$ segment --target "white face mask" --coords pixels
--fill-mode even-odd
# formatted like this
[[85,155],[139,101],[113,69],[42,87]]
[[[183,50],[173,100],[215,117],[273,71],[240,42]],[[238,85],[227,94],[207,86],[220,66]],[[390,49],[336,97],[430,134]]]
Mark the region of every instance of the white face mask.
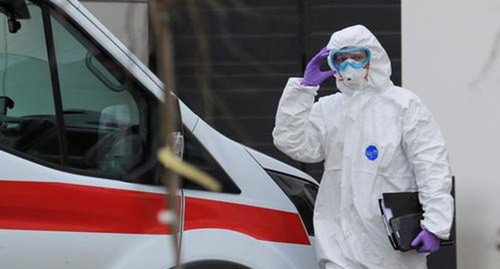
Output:
[[342,82],[352,90],[364,89],[368,81],[368,68],[359,68],[347,67],[345,70],[341,71],[339,75],[342,80]]

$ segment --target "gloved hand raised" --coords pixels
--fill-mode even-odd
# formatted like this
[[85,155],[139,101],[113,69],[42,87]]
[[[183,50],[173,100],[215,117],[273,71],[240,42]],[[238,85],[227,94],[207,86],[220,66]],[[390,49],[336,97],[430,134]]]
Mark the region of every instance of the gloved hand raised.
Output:
[[305,86],[317,86],[324,82],[328,77],[332,77],[336,72],[332,70],[326,71],[321,71],[320,68],[321,61],[327,58],[329,54],[329,50],[327,48],[323,48],[320,52],[313,57],[307,65],[304,74],[303,80],[301,84]]
[[427,253],[425,252],[431,253],[436,252],[439,250],[440,246],[440,239],[432,233],[425,229],[423,229],[412,242],[411,244],[413,248],[417,248],[417,251],[421,253]]

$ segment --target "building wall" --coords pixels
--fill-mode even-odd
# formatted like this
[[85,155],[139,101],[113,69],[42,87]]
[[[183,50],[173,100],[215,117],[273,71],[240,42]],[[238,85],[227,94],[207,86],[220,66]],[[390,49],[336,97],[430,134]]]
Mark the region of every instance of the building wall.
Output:
[[[189,9],[186,1],[179,1],[179,7],[176,13],[175,46],[177,89],[179,95],[187,104],[212,125],[230,137],[298,167],[302,165],[292,161],[277,150],[272,143],[271,133],[274,126],[274,117],[280,96],[288,77],[301,77],[306,64],[328,41],[331,34],[335,31],[354,24],[364,24],[375,32],[388,51],[393,63],[393,80],[400,85],[400,0],[394,0],[336,0],[277,0],[271,1],[259,0],[247,1],[190,1],[196,4],[195,8]],[[334,79],[330,79],[321,88],[319,96],[335,93]],[[307,165],[306,169],[318,179],[322,173],[321,165]],[[323,68],[329,69],[325,61]]]
[[403,85],[421,96],[438,120],[448,144],[453,173],[456,177],[458,254],[458,268],[467,269],[472,268],[491,269],[500,267],[500,253],[496,246],[500,236],[500,182],[497,168],[499,160],[497,153],[500,152],[500,32],[500,2],[493,0],[483,0],[469,1],[462,0],[420,1],[402,0],[402,64]]

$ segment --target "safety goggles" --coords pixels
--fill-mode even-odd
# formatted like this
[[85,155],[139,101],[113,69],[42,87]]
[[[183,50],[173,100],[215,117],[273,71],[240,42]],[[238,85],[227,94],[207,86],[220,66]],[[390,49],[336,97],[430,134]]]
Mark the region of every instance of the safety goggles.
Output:
[[367,48],[363,47],[355,47],[353,48],[349,48],[338,50],[334,50],[330,51],[328,58],[328,64],[332,70],[342,71],[346,69],[346,68],[350,66],[353,68],[358,69],[362,68],[368,64],[370,60],[371,56],[370,52]]

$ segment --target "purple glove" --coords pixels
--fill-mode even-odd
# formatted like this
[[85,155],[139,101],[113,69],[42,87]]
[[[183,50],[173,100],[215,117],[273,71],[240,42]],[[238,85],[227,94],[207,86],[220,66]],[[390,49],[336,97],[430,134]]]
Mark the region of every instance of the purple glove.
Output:
[[327,58],[329,54],[329,50],[327,48],[323,48],[320,52],[313,57],[307,65],[304,73],[304,77],[301,85],[308,86],[317,86],[319,85],[328,78],[333,76],[336,72],[332,70],[326,71],[320,71],[320,65],[321,61]]
[[432,233],[425,229],[423,229],[412,242],[411,244],[413,248],[417,248],[418,253],[431,253],[436,252],[439,250],[440,246],[440,239]]

